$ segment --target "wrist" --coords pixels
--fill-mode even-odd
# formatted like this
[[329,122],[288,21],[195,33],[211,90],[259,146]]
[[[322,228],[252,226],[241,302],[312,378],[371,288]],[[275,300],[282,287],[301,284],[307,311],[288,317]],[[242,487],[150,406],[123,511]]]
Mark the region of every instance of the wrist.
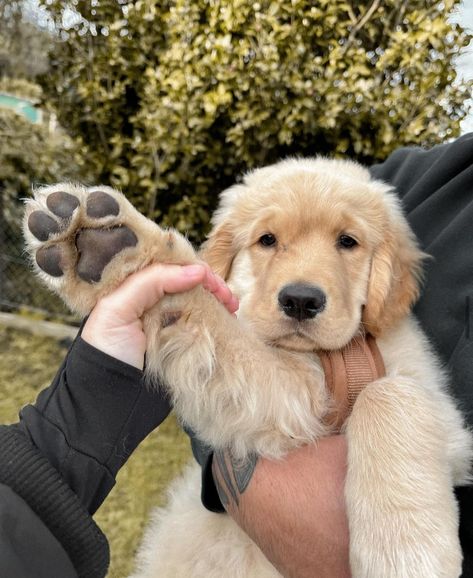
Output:
[[108,312],[98,305],[92,313],[85,324],[81,334],[84,341],[98,350],[114,358],[143,371],[146,345],[146,339],[142,327],[142,323],[140,319],[136,319],[126,324],[121,324],[114,316],[114,311]]

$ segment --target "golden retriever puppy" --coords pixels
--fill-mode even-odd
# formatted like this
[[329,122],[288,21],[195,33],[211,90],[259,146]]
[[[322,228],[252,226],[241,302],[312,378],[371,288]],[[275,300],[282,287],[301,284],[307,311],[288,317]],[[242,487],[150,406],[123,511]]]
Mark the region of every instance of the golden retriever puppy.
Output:
[[[368,171],[353,162],[317,159],[291,159],[247,174],[243,181],[224,192],[201,256],[224,278],[241,301],[237,319],[202,288],[164,299],[143,318],[147,336],[147,376],[168,386],[177,414],[211,447],[229,450],[237,460],[256,454],[277,460],[291,449],[334,433],[330,418],[334,404],[321,367],[320,351],[337,351],[365,332],[376,337],[387,374],[365,386],[343,427],[348,443],[346,503],[350,532],[350,563],[353,578],[454,578],[460,576],[462,556],[458,536],[458,512],[452,486],[468,482],[473,440],[446,388],[446,378],[433,351],[409,311],[418,294],[422,254],[402,214],[397,196],[386,184],[371,179]],[[121,194],[105,186],[91,189],[65,184],[38,190],[25,211],[25,236],[39,276],[75,311],[84,314],[132,272],[152,262],[189,263],[199,259],[190,244],[174,230],[164,230],[135,211]],[[280,575],[229,516],[210,513],[199,502],[199,475],[194,466],[176,486],[167,509],[159,513],[147,533],[138,564],[137,577],[184,578],[272,578]]]

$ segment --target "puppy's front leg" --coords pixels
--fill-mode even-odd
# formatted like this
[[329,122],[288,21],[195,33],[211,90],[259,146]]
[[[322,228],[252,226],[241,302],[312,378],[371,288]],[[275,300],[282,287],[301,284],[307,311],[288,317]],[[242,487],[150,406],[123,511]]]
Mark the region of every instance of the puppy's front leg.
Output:
[[299,354],[281,351],[262,342],[251,329],[234,317],[206,291],[198,287],[187,293],[174,297],[165,305],[178,313],[172,323],[156,331],[155,324],[156,316],[152,315],[150,320],[145,318],[145,330],[148,336],[147,372],[153,381],[156,375],[159,381],[167,385],[176,411],[182,420],[195,431],[199,438],[215,449],[230,449],[235,459],[244,459],[248,454],[255,453],[272,458],[278,458],[291,449],[324,436],[330,431],[323,419],[329,408],[323,373],[316,361]]
[[448,464],[446,435],[439,410],[423,389],[411,379],[400,377],[388,377],[371,384],[360,394],[347,425],[348,455],[348,468],[346,484],[346,495],[350,534],[350,560],[353,578],[458,578],[461,573],[462,554],[458,538],[458,512],[452,486],[452,475]]

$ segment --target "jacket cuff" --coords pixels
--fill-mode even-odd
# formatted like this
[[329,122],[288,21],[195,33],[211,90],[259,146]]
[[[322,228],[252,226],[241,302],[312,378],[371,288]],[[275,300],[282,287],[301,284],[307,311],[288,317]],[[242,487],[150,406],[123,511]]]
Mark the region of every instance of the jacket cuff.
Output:
[[0,426],[0,482],[8,486],[29,505],[60,543],[68,555],[80,578],[101,578],[105,576],[109,565],[109,547],[106,538],[77,497],[60,475],[31,443],[15,424],[11,426]]

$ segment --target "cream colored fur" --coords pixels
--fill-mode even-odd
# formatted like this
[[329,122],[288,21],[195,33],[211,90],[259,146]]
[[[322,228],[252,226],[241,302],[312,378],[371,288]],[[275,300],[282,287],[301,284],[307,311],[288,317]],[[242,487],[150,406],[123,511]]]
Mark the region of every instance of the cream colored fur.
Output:
[[[423,256],[403,216],[396,196],[386,184],[372,180],[367,170],[351,162],[322,159],[289,160],[249,173],[241,183],[224,192],[201,256],[226,279],[241,301],[237,320],[200,287],[182,296],[168,297],[144,318],[148,342],[148,375],[168,384],[177,413],[206,442],[216,448],[229,448],[240,458],[252,451],[268,458],[281,458],[288,450],[332,433],[323,420],[332,407],[316,351],[343,347],[361,330],[375,334],[387,369],[387,376],[365,387],[344,427],[349,447],[346,498],[350,530],[350,560],[353,578],[454,578],[460,576],[462,555],[458,539],[458,514],[452,486],[468,482],[473,440],[446,388],[447,380],[434,353],[409,311],[416,298]],[[100,296],[105,295],[131,272],[153,261],[188,263],[198,259],[187,242],[175,232],[162,230],[137,213],[119,193],[104,187],[120,203],[120,215],[94,224],[79,208],[66,229],[48,242],[63,246],[66,275],[56,280],[40,275],[75,310],[86,314]],[[262,578],[279,576],[256,547],[227,516],[208,513],[199,503],[199,477],[193,469],[175,487],[168,508],[158,514],[148,530],[139,558],[135,578],[221,577]],[[106,267],[101,282],[92,286],[76,277],[73,236],[79,226],[109,226],[124,223],[138,235],[138,246],[124,250]],[[327,297],[326,308],[313,319],[300,323],[287,317],[278,306],[277,295],[284,285],[303,281],[322,288]],[[26,213],[45,207],[45,197],[59,188],[45,188],[28,207]],[[342,249],[336,242],[341,234],[351,235],[359,244],[352,249]],[[262,247],[258,239],[270,232],[278,238],[275,247]],[[63,184],[60,188],[85,199],[87,190]],[[169,313],[179,312],[180,320],[168,327],[163,321]],[[42,245],[26,232],[31,254]]]

